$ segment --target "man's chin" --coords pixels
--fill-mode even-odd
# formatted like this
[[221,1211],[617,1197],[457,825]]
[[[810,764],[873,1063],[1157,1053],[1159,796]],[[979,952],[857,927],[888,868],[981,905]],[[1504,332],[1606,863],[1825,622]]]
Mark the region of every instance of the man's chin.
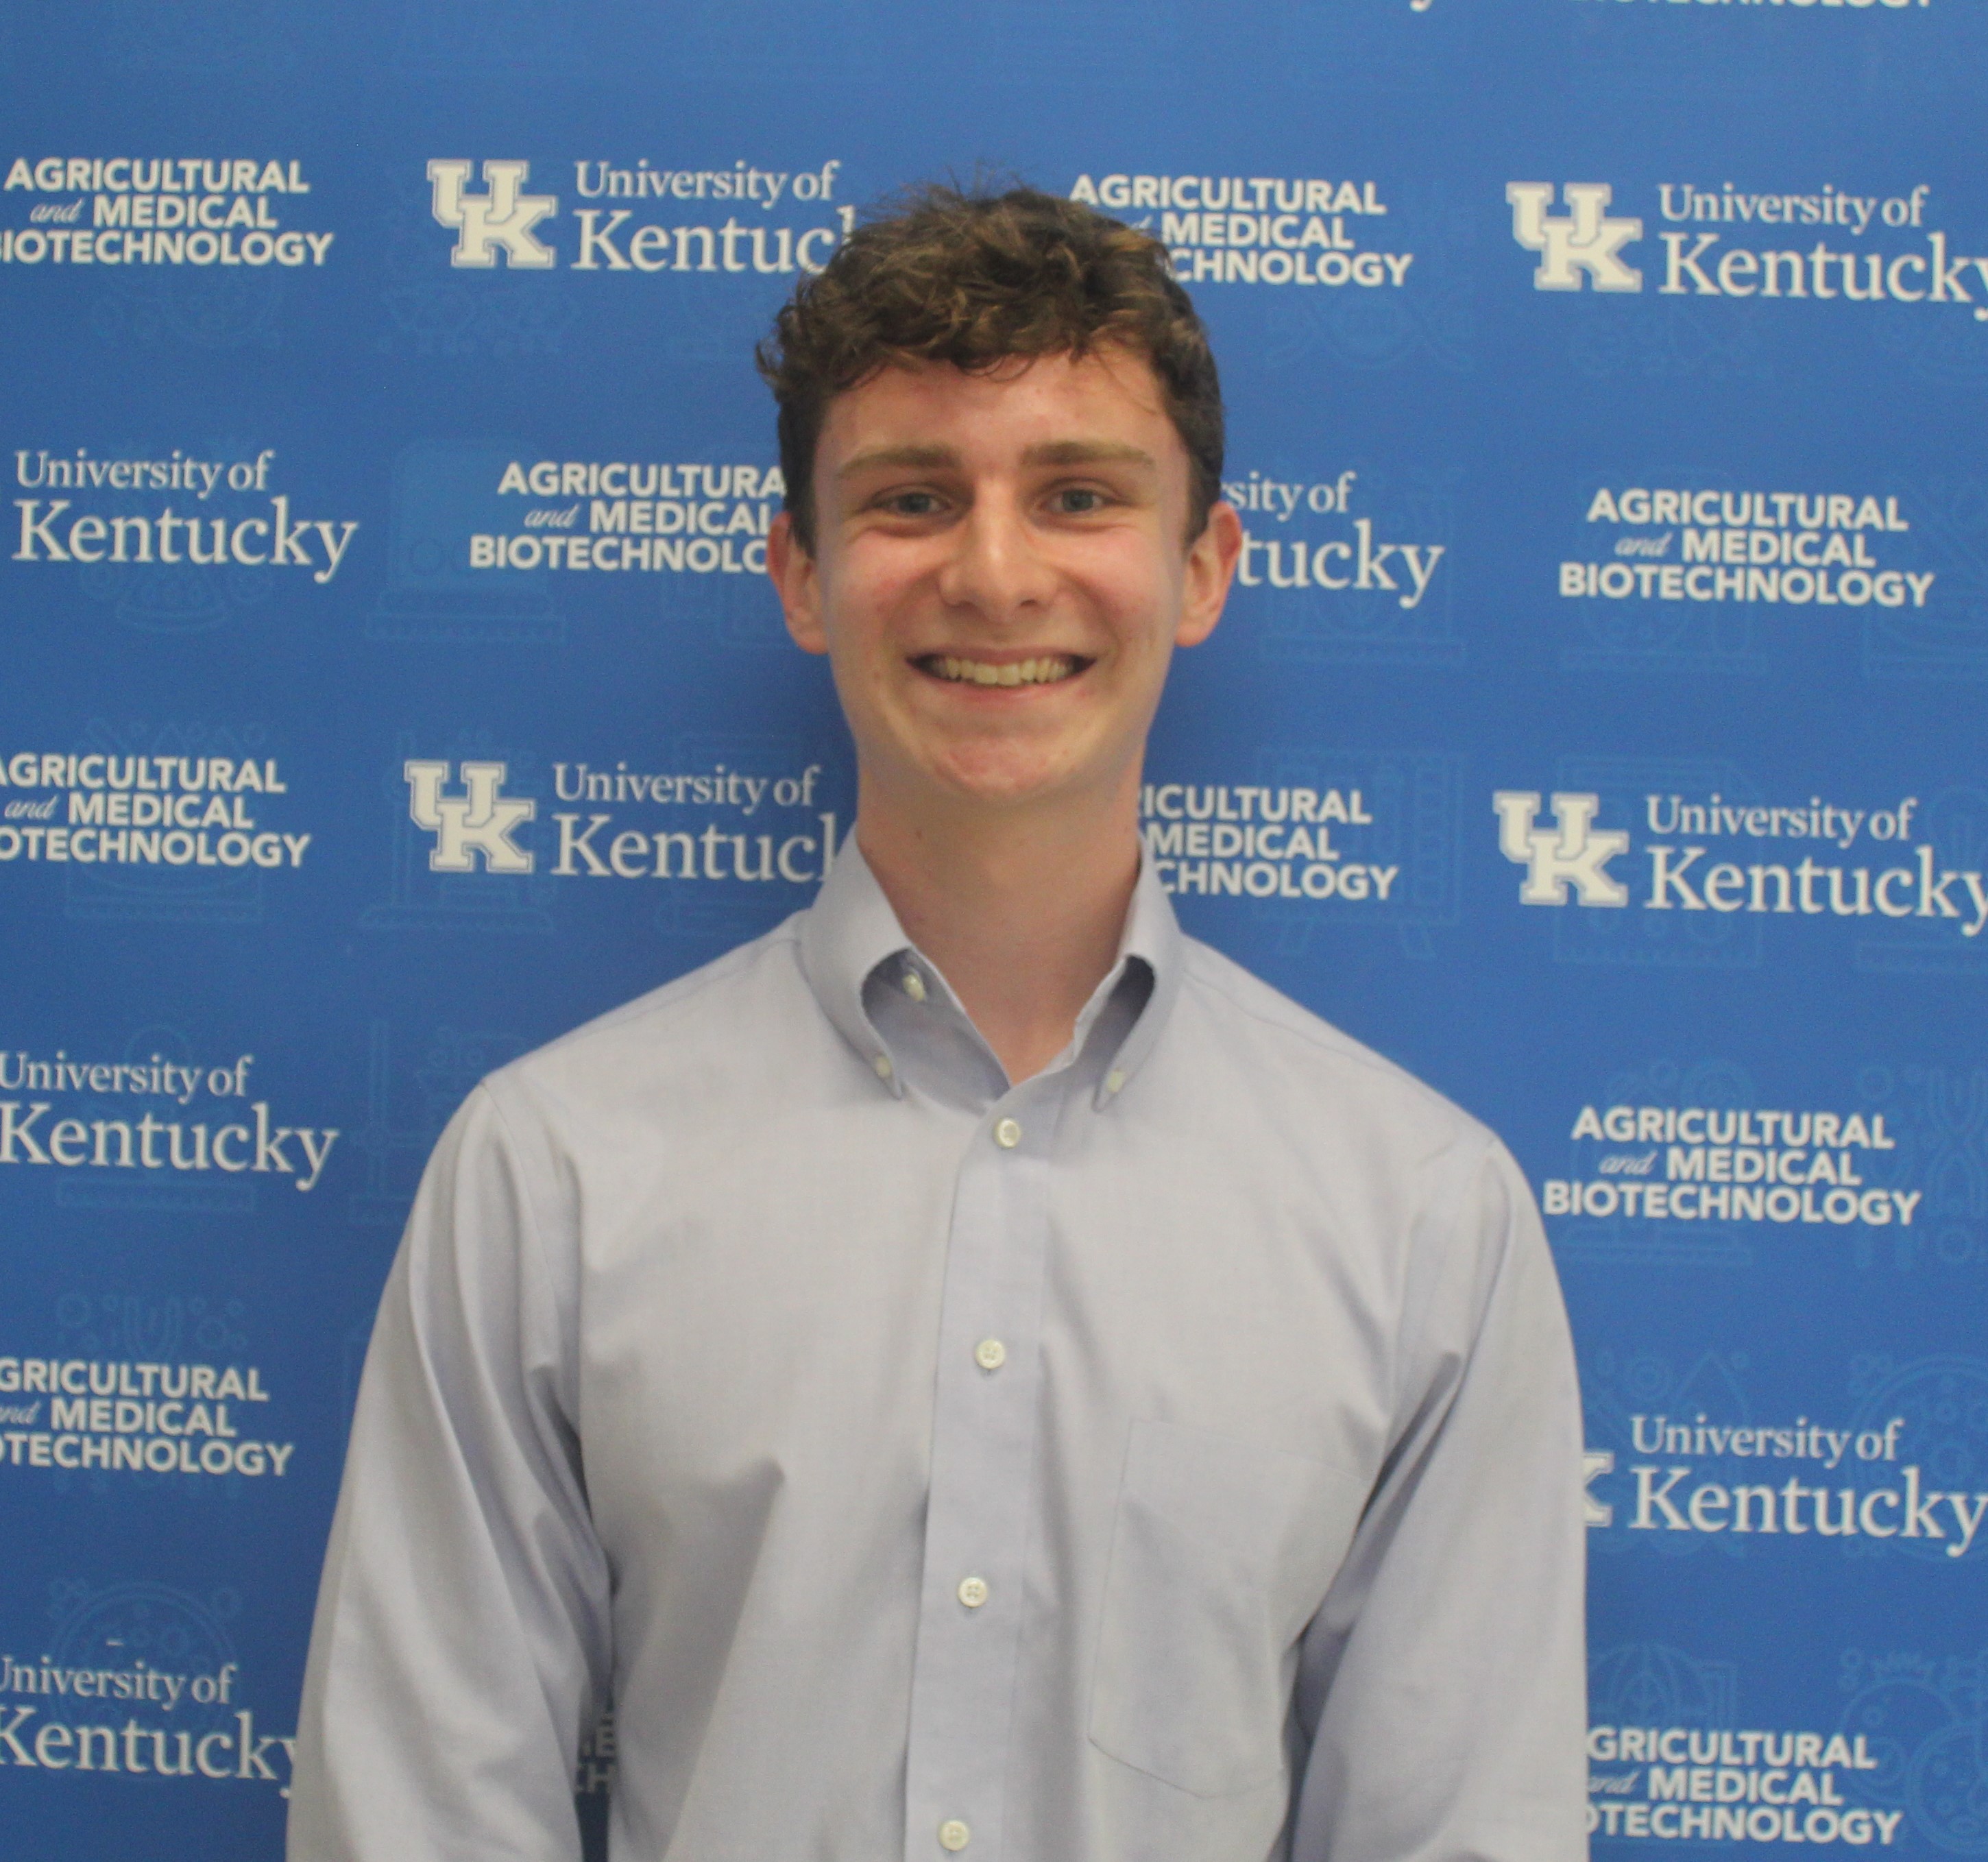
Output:
[[948,795],[957,806],[984,809],[990,814],[1010,814],[1058,806],[1100,786],[1084,783],[1080,769],[1067,756],[1026,752],[1011,745],[955,752],[935,759],[927,766],[936,788]]

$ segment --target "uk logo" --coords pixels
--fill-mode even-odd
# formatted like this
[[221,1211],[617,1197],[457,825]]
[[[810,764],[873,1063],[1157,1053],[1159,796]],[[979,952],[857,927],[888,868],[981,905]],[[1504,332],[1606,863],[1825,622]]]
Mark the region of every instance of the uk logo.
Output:
[[487,160],[481,164],[485,192],[475,194],[466,190],[474,164],[463,160],[431,160],[426,171],[432,187],[432,215],[440,225],[458,231],[450,264],[457,268],[488,269],[495,265],[500,248],[512,269],[546,269],[555,266],[557,255],[530,230],[539,221],[558,210],[557,196],[526,194],[521,191],[530,172],[528,161]]
[[1584,1522],[1589,1528],[1607,1528],[1613,1523],[1613,1505],[1597,1498],[1592,1491],[1594,1482],[1598,1476],[1614,1472],[1616,1458],[1613,1451],[1587,1450],[1583,1454]]
[[1598,292],[1637,292],[1641,289],[1642,273],[1618,257],[1621,247],[1642,237],[1643,223],[1639,217],[1609,217],[1605,211],[1612,198],[1612,187],[1604,183],[1569,183],[1561,190],[1567,211],[1564,217],[1549,217],[1556,191],[1552,183],[1509,182],[1505,193],[1513,211],[1513,237],[1522,247],[1543,255],[1533,278],[1536,289],[1579,291],[1590,278]]
[[529,874],[534,869],[534,856],[512,840],[513,831],[536,816],[536,801],[529,799],[503,799],[500,792],[508,772],[505,763],[465,760],[460,766],[465,793],[458,796],[445,794],[451,767],[447,761],[407,760],[403,771],[410,789],[410,816],[418,826],[438,836],[428,861],[431,871],[463,874],[475,870],[475,855],[481,854],[485,871],[499,874]]
[[1499,820],[1499,846],[1507,859],[1528,869],[1519,897],[1526,904],[1564,905],[1571,885],[1581,906],[1624,907],[1629,903],[1628,889],[1605,871],[1608,861],[1629,848],[1630,835],[1621,830],[1598,830],[1593,826],[1600,799],[1594,793],[1554,793],[1550,799],[1555,826],[1545,830],[1537,824],[1541,796],[1536,792],[1500,791],[1494,794],[1493,804]]

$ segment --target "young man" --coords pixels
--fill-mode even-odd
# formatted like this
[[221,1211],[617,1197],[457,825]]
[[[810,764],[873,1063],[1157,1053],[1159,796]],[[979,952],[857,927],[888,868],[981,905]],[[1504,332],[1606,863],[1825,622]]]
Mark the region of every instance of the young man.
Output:
[[382,1302],[313,1636],[291,1817],[292,1862],[573,1858],[575,1745],[606,1700],[617,1716],[614,1854],[661,1862],[923,1862],[958,1852],[1012,1862],[1570,1862],[1584,1852],[1581,1519],[1576,1384],[1553,1270],[1526,1188],[1493,1137],[1428,1090],[1180,932],[1136,834],[1142,752],[1172,653],[1215,626],[1241,540],[1220,489],[1222,410],[1206,337],[1155,242],[1073,204],[1023,191],[989,200],[939,192],[858,232],[783,312],[769,355],[789,496],[769,557],[793,637],[830,660],[859,761],[858,823],[813,907],[754,943],[500,1071],[475,1092],[439,1144]]

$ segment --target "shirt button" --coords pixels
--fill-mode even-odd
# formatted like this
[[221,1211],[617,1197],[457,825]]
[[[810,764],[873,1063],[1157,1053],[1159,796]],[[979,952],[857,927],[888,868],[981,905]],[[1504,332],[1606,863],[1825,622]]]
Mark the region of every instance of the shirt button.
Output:
[[1121,1090],[1126,1082],[1126,1075],[1122,1070],[1114,1069],[1107,1074],[1104,1082],[1104,1086],[1107,1092],[1114,1095]]
[[955,1818],[942,1823],[938,1830],[938,1839],[942,1847],[948,1851],[956,1852],[964,1850],[969,1845],[971,1833],[968,1824]]
[[974,1354],[976,1363],[984,1370],[990,1372],[999,1370],[1005,1363],[1007,1354],[1004,1343],[998,1339],[991,1337],[982,1340],[975,1347]]
[[969,1576],[962,1580],[956,1590],[959,1601],[969,1609],[977,1610],[988,1600],[989,1588],[986,1580],[977,1576]]
[[887,1080],[890,1078],[893,1072],[892,1063],[886,1054],[880,1053],[874,1056],[873,1065],[875,1071],[880,1078]]
[[915,1002],[923,1002],[927,999],[928,990],[922,977],[915,968],[905,972],[902,978],[902,988],[908,997]]
[[994,1129],[994,1137],[998,1144],[1003,1148],[1013,1149],[1020,1143],[1023,1132],[1019,1124],[1011,1117],[1001,1119]]

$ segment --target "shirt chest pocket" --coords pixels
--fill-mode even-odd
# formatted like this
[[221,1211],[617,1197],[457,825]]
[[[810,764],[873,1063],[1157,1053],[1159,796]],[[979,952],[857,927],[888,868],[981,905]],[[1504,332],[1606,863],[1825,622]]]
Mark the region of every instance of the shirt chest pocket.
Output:
[[1135,1420],[1114,1522],[1090,1704],[1089,1738],[1105,1754],[1195,1796],[1215,1798],[1243,1792],[1277,1778],[1286,1769],[1285,1733],[1297,1641],[1344,1557],[1365,1495],[1361,1482],[1331,1466],[1182,1425]]

